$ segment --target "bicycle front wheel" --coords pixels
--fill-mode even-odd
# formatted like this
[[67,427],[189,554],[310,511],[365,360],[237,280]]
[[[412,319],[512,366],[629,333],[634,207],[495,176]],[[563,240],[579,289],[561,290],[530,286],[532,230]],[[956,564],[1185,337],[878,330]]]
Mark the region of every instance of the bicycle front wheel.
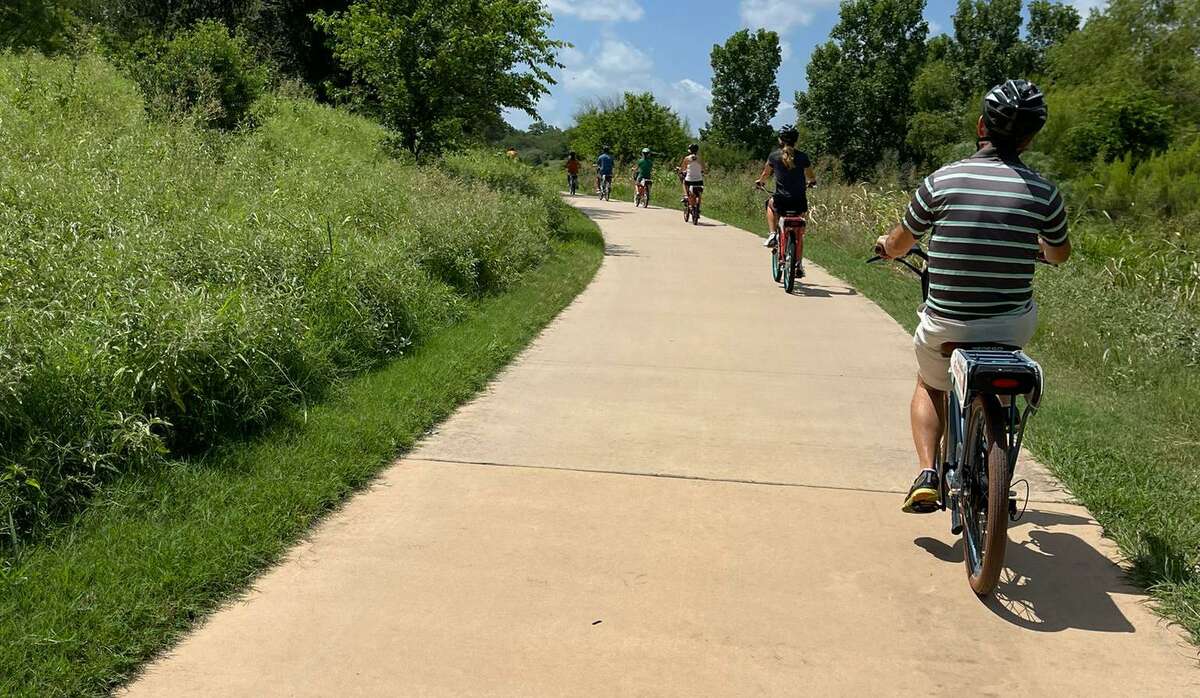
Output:
[[977,595],[986,596],[995,589],[1002,571],[1008,539],[1007,535],[1009,487],[1007,441],[1003,408],[994,395],[981,395],[976,397],[968,408],[962,469],[963,488],[960,499],[963,521],[964,558],[970,586]]

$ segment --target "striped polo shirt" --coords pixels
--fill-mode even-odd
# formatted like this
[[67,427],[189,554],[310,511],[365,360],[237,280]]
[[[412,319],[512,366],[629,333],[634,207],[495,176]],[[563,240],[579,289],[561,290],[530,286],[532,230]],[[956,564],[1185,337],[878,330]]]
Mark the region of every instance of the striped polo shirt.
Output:
[[1004,156],[987,146],[972,157],[944,167],[927,177],[917,190],[903,219],[903,226],[918,238],[933,229],[928,246],[930,285],[925,309],[934,315],[964,321],[1023,313],[1032,306],[1032,285],[1040,238],[1055,247],[1067,243],[1066,209],[1058,188],[1013,156]]

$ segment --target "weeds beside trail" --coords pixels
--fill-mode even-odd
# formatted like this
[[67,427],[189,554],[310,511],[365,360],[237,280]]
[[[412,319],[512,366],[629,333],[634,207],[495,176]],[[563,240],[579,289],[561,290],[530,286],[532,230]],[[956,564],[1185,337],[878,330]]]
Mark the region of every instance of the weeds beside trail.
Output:
[[[528,171],[503,176],[532,183],[523,190],[497,190],[480,178],[454,178],[434,166],[415,167],[383,153],[384,130],[367,120],[304,100],[271,96],[254,105],[255,129],[228,134],[147,118],[137,88],[98,57],[71,60],[0,54],[0,427],[0,561],[33,537],[81,509],[99,484],[261,429],[288,407],[318,399],[339,381],[408,352],[431,334],[463,317],[475,297],[505,290],[548,256],[563,220],[556,201],[536,190]],[[476,158],[475,169],[512,166],[501,158]]]
[[253,440],[224,447],[204,457],[165,462],[103,486],[79,519],[30,549],[0,580],[0,695],[102,695],[132,677],[141,664],[246,585],[322,516],[360,488],[433,425],[478,390],[587,285],[599,265],[603,248],[598,229],[581,214],[564,209],[565,231],[545,263],[514,282],[505,293],[464,304],[458,324],[429,334],[410,356],[346,382],[333,399],[288,412],[284,421]]
[[336,507],[462,401],[475,393],[589,282],[604,250],[597,227],[538,184],[529,168],[481,155],[461,155],[419,167],[386,154],[384,130],[367,120],[302,99],[266,96],[253,106],[255,127],[231,133],[208,131],[186,122],[148,120],[135,87],[99,57],[70,61],[0,54],[0,695],[102,695],[129,678],[138,667],[275,560],[322,515]]
[[[1150,591],[1161,614],[1183,626],[1200,644],[1200,471],[1196,455],[1200,450],[1200,234],[1183,222],[1136,221],[1121,225],[1077,215],[1071,231],[1076,254],[1061,268],[1039,268],[1034,291],[1040,307],[1040,330],[1028,350],[1047,370],[1047,398],[1028,432],[1027,447],[1059,476],[1120,546],[1135,581]],[[875,239],[897,221],[910,195],[899,188],[832,186],[811,192],[811,223],[805,247],[806,256],[855,286],[911,331],[915,327],[920,285],[902,269],[864,265]],[[764,195],[752,189],[757,170],[734,174],[716,173],[707,177],[702,214],[765,236]],[[680,186],[662,173],[652,193],[655,205],[679,208]],[[618,177],[612,198],[631,201],[633,193],[627,178]]]

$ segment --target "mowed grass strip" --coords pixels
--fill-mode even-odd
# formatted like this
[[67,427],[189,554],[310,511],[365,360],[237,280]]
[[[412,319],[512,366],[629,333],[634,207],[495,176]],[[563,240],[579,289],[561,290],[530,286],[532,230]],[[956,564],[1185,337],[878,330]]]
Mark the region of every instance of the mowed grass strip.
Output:
[[566,214],[569,236],[543,265],[529,272],[508,292],[476,301],[462,322],[434,334],[410,356],[350,381],[330,400],[290,414],[285,422],[254,440],[228,446],[202,459],[174,461],[154,471],[136,473],[102,488],[83,514],[27,553],[3,575],[0,599],[0,695],[101,695],[129,679],[143,662],[165,648],[203,616],[244,588],[326,513],[337,507],[458,405],[475,394],[587,285],[602,259],[603,243],[596,226],[573,210]]
[[[1155,610],[1180,625],[1200,644],[1200,469],[1196,455],[1200,450],[1200,267],[1200,237],[1183,221],[1149,219],[1118,225],[1078,216],[1071,224],[1076,253],[1062,268],[1039,268],[1034,291],[1039,304],[1040,330],[1028,350],[1047,370],[1047,397],[1029,428],[1026,446],[1068,486],[1119,546],[1133,580],[1152,594]],[[893,188],[829,185],[809,193],[813,209],[804,254],[878,304],[908,331],[914,330],[921,293],[915,276],[896,265],[866,265],[874,239],[897,221],[908,194]],[[764,194],[752,191],[757,170],[738,173],[713,172],[708,178],[702,215],[765,236]],[[653,192],[653,204],[679,209],[680,186],[663,172]],[[612,198],[632,201],[632,189],[627,178],[617,178]],[[771,283],[765,258],[761,282]],[[897,472],[897,487],[906,484],[904,472]],[[895,419],[907,420],[907,412],[899,407]]]

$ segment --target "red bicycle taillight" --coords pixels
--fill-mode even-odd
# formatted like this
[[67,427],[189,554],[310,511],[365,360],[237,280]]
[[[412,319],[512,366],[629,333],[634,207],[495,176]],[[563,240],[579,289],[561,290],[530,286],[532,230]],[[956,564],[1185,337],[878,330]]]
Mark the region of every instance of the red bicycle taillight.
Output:
[[1012,389],[1020,387],[1020,381],[1012,378],[996,378],[991,381],[992,387],[998,389]]

